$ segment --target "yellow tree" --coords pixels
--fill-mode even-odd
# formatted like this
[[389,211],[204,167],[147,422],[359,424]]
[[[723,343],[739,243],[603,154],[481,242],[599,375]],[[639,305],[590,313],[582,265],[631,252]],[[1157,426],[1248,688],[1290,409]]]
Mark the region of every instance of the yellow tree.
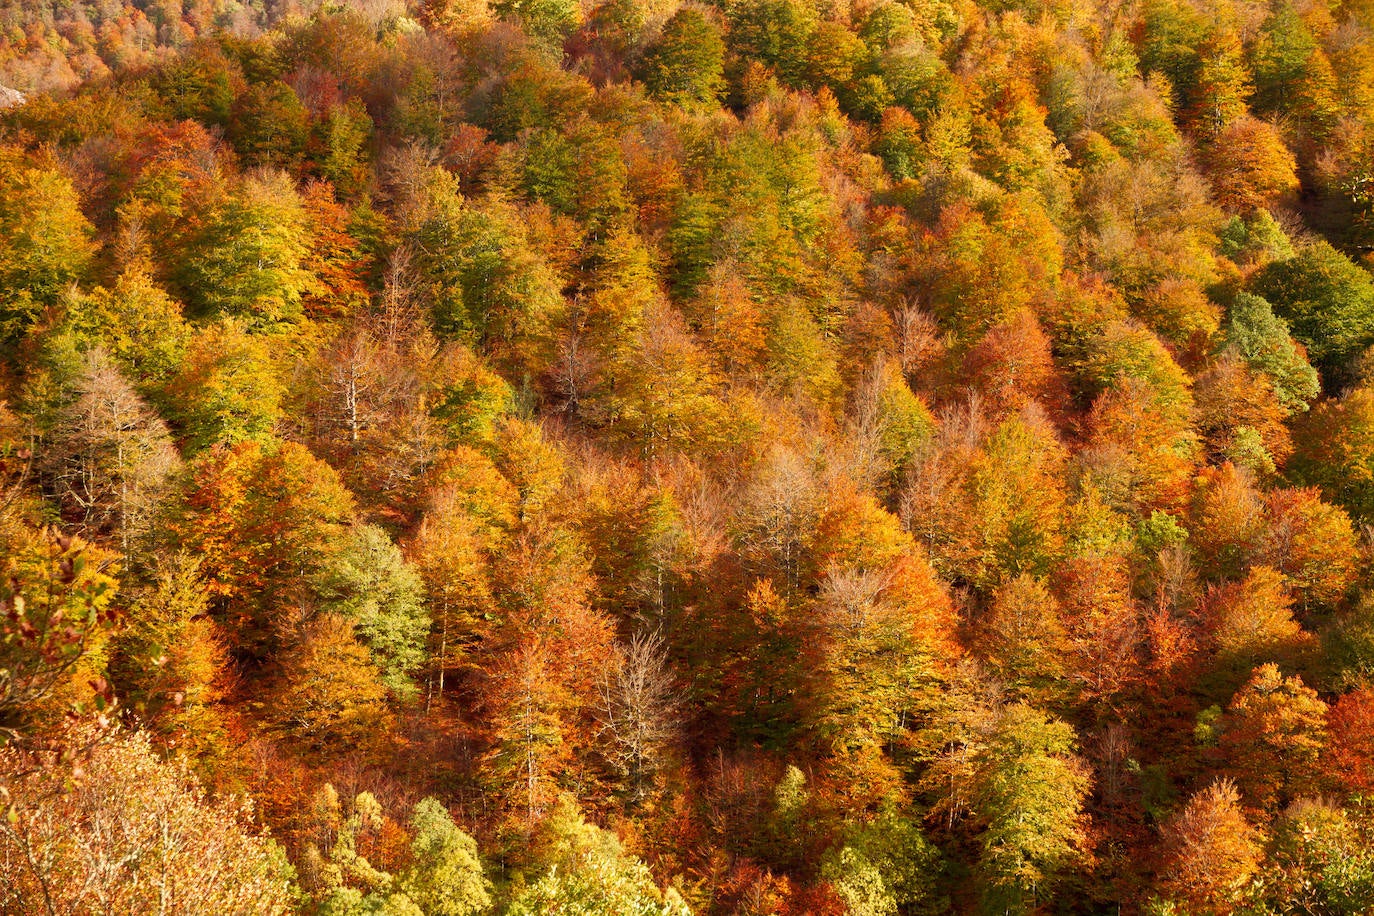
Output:
[[1271,206],[1280,199],[1298,191],[1297,162],[1274,125],[1246,116],[1236,118],[1221,129],[1213,142],[1204,146],[1202,152],[1203,165],[1212,181],[1219,202],[1229,210],[1245,213]]
[[211,798],[181,762],[165,763],[153,750],[146,735],[117,735],[98,743],[79,767],[54,765],[50,754],[26,754],[12,747],[0,753],[0,780],[9,784],[11,817],[0,819],[0,910],[20,916],[61,913],[161,911],[196,916],[231,913],[283,916],[295,909],[289,881],[290,869],[283,851],[252,824],[252,807],[238,797]]
[[1258,832],[1246,820],[1235,784],[1221,780],[1193,795],[1185,806],[1162,829],[1162,847],[1164,862],[1160,876],[1160,886],[1167,899],[1182,904],[1189,912],[1230,914],[1239,902],[1246,885],[1258,870],[1263,855]]
[[425,587],[433,625],[427,698],[427,706],[443,694],[448,673],[471,662],[470,653],[488,629],[485,619],[494,610],[490,567],[492,552],[502,547],[516,518],[518,493],[485,455],[466,448],[449,453],[437,475],[438,479],[429,496],[427,509],[410,547]]
[[1273,810],[1303,794],[1310,794],[1320,788],[1322,775],[1319,760],[1327,739],[1326,704],[1296,676],[1284,677],[1275,664],[1265,664],[1255,669],[1250,680],[1238,691],[1227,709],[1221,739],[1221,746],[1231,770],[1249,803],[1265,810]]
[[334,614],[323,614],[307,625],[296,644],[287,647],[281,658],[282,676],[276,688],[271,713],[279,724],[320,750],[341,749],[380,741],[389,722],[385,685],[369,650],[356,639],[353,622]]
[[91,226],[80,210],[78,194],[70,179],[55,168],[55,163],[26,155],[14,147],[0,147],[0,241],[0,332],[0,346],[10,347],[47,306],[54,304],[63,290],[83,277],[92,253]]

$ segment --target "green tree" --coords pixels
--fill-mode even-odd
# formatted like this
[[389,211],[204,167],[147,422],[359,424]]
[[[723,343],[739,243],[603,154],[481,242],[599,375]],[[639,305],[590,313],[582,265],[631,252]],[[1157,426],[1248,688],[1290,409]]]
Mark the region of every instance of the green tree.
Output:
[[431,214],[409,234],[419,254],[415,265],[421,272],[431,300],[434,327],[441,336],[497,345],[509,356],[534,355],[547,345],[551,318],[563,307],[559,282],[550,267],[535,250],[516,211],[493,200],[477,206],[464,203],[452,189],[439,191]]
[[281,415],[285,389],[272,360],[271,349],[265,340],[248,332],[238,321],[218,321],[200,328],[189,342],[186,357],[178,372],[154,397],[172,421],[188,454],[201,452],[221,443],[227,445],[269,437]]
[[1371,843],[1371,814],[1367,804],[1359,804],[1346,811],[1324,800],[1302,799],[1290,806],[1277,820],[1274,826],[1270,855],[1261,871],[1260,881],[1263,897],[1274,907],[1285,907],[1313,913],[1364,913],[1374,906],[1374,847]]
[[699,8],[682,6],[665,24],[659,38],[646,54],[642,65],[645,84],[655,97],[689,108],[714,106],[724,86],[724,56],[725,46],[719,27]]
[[1292,2],[1281,2],[1276,4],[1262,26],[1252,54],[1255,83],[1255,101],[1258,108],[1268,111],[1284,112],[1295,99],[1298,85],[1304,75],[1309,60],[1318,47],[1316,39]]
[[224,197],[203,207],[196,231],[186,240],[176,268],[177,279],[188,300],[201,315],[239,318],[253,331],[266,331],[296,322],[302,315],[302,296],[315,280],[303,265],[311,247],[310,221],[292,180],[283,172],[267,172],[251,176]]
[[850,827],[841,843],[827,853],[822,863],[821,876],[833,884],[850,914],[866,916],[894,916],[898,913],[918,913],[938,911],[942,902],[937,892],[939,875],[944,866],[940,852],[922,833],[916,823],[888,809],[870,823]]
[[1312,139],[1324,139],[1339,118],[1341,109],[1349,105],[1349,99],[1340,97],[1338,77],[1312,28],[1294,2],[1276,3],[1262,27],[1251,52],[1256,91],[1254,100],[1257,108],[1290,118]]
[[491,5],[498,15],[517,19],[529,35],[549,45],[558,45],[581,21],[581,7],[573,0],[498,0]]
[[424,584],[418,572],[408,563],[385,531],[373,525],[361,525],[354,528],[322,577],[320,590],[324,608],[355,622],[359,638],[371,649],[374,661],[382,673],[382,681],[396,698],[404,700],[412,698],[418,691],[412,676],[423,666],[430,621],[424,602]]
[[645,863],[624,851],[615,835],[586,822],[568,797],[562,795],[546,829],[550,837],[550,871],[515,896],[506,912],[510,916],[541,916],[552,912],[569,916],[602,916],[613,913],[640,916],[691,916],[691,911],[675,890],[661,891]]
[[414,836],[411,842],[411,863],[401,877],[400,883],[407,896],[421,908],[426,916],[471,916],[489,911],[491,905],[490,884],[484,876],[476,842],[456,825],[448,811],[434,798],[426,798],[416,804],[411,820]]
[[[921,170],[924,151],[919,122],[904,108],[892,107],[883,112],[875,149],[891,176],[898,181],[910,180],[917,177]],[[898,9],[906,8],[894,3],[887,6]]]
[[171,377],[181,368],[193,331],[183,317],[180,306],[163,291],[137,264],[120,275],[111,288],[97,287],[89,293],[74,297],[67,303],[67,315],[72,331],[90,346],[100,346],[119,364],[126,377],[147,395]]
[[374,124],[361,100],[351,97],[345,104],[332,109],[316,127],[317,144],[311,145],[310,156],[317,162],[320,172],[344,197],[351,197],[364,187],[369,176],[368,160],[370,140],[373,134]]
[[186,53],[176,57],[152,77],[152,87],[172,119],[196,119],[206,124],[225,126],[230,119],[236,89],[242,86],[242,77],[217,44],[209,41],[195,43]]
[[1084,764],[1075,756],[1076,740],[1072,726],[1018,703],[1004,709],[991,734],[974,778],[974,807],[984,827],[979,842],[982,852],[978,867],[983,885],[985,906],[994,913],[1028,913],[1053,888],[1056,878],[1080,856],[1085,840],[1082,808],[1092,781]]
[[1225,344],[1234,349],[1251,368],[1268,376],[1281,403],[1290,414],[1306,410],[1308,403],[1318,394],[1320,387],[1316,372],[1290,336],[1288,324],[1276,315],[1268,302],[1258,296],[1243,292],[1238,294],[1230,305],[1225,333]]
[[290,168],[296,165],[304,151],[310,132],[309,115],[292,87],[278,80],[253,85],[237,97],[228,135],[238,151],[253,165],[280,168]]
[[730,35],[733,48],[745,59],[755,58],[771,66],[790,84],[801,86],[808,59],[807,51],[818,24],[818,15],[813,5],[802,0],[747,0],[730,7]]
[[1299,250],[1295,257],[1268,265],[1253,278],[1250,289],[1273,304],[1274,311],[1289,323],[1295,337],[1305,345],[1314,363],[1322,370],[1330,386],[1349,379],[1349,363],[1374,341],[1374,278],[1326,242],[1317,240]]

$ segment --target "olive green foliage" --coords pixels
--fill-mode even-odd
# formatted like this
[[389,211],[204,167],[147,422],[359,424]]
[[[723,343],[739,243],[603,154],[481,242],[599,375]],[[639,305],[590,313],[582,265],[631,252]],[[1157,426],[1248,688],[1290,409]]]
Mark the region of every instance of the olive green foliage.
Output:
[[301,318],[302,297],[313,281],[302,263],[311,246],[308,221],[293,183],[282,172],[269,172],[246,179],[239,192],[223,200],[208,203],[201,217],[201,228],[188,242],[178,269],[178,282],[199,314],[240,319],[253,331],[271,331]]
[[1275,312],[1289,323],[1296,338],[1306,346],[1314,363],[1326,373],[1333,383],[1349,377],[1345,366],[1374,341],[1374,278],[1326,242],[1318,240],[1303,248],[1292,258],[1272,263],[1257,275],[1251,285],[1252,291],[1273,303]]
[[325,608],[355,622],[360,639],[372,650],[374,660],[382,672],[382,681],[399,699],[414,697],[416,687],[411,677],[422,664],[430,620],[424,606],[424,588],[419,575],[384,531],[376,526],[362,525],[355,528],[323,574],[320,590]]
[[643,66],[645,86],[657,97],[689,107],[713,105],[724,86],[724,44],[719,27],[698,8],[684,7],[676,12],[665,25],[657,41],[646,55]]
[[1303,411],[1319,391],[1319,381],[1316,373],[1290,337],[1287,322],[1275,315],[1268,302],[1252,294],[1239,293],[1229,308],[1225,344],[1234,348],[1251,367],[1269,377],[1281,402],[1289,412]]
[[585,822],[570,801],[563,798],[548,828],[552,836],[551,867],[545,875],[515,896],[507,912],[511,916],[535,916],[546,913],[563,913],[569,916],[599,916],[606,913],[622,913],[637,916],[690,916],[691,911],[675,890],[661,891],[644,862],[625,852],[614,835]]

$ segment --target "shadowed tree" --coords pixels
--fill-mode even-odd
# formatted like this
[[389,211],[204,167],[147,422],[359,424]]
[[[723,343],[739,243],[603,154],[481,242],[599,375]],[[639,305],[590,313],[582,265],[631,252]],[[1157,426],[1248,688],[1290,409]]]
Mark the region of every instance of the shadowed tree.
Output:
[[113,536],[127,558],[137,538],[147,530],[161,501],[170,493],[171,478],[181,465],[166,424],[141,399],[101,349],[92,351],[85,357],[79,376],[74,380],[71,403],[56,415],[39,463],[61,507],[64,518],[86,537]]

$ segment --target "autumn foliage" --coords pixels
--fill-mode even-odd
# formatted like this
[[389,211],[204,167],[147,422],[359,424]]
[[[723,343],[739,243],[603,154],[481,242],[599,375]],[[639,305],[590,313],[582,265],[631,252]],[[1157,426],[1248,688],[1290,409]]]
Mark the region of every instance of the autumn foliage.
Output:
[[1374,599],[1370,596],[1374,497],[1374,7],[1367,3],[713,0],[375,0],[351,4],[202,0],[96,4],[14,0],[0,17],[0,905],[4,913],[300,913],[305,915],[712,914],[1353,913],[1374,911]]

